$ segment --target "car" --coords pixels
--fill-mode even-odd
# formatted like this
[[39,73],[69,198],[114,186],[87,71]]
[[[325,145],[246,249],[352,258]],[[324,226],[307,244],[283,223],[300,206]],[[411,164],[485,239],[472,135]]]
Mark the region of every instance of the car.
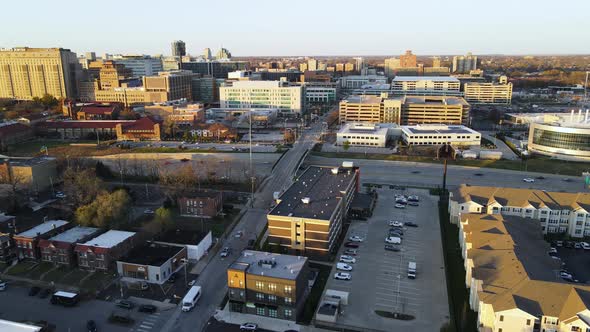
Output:
[[336,266],[337,270],[346,271],[352,271],[352,269],[353,269],[351,265],[345,263],[339,262]]
[[241,238],[243,234],[243,231],[240,230],[236,232],[234,236],[236,238]]
[[586,250],[590,250],[590,244],[586,242],[582,242],[580,243],[583,249]]
[[572,182],[572,179],[568,178],[563,178],[562,181],[567,182]]
[[53,292],[49,289],[46,288],[44,289],[39,293],[39,297],[43,299],[48,297],[48,296]]
[[357,254],[357,250],[353,249],[349,249],[351,248],[344,250],[343,254],[351,256],[356,256]]
[[569,277],[561,277],[563,280],[574,283],[579,283],[579,280],[575,279],[571,276]]
[[407,222],[406,221],[405,226],[410,227],[417,227],[419,226],[415,223],[411,222]]
[[420,200],[419,196],[415,195],[411,195],[408,197],[408,201],[419,202]]
[[540,180],[544,180],[546,178],[543,176],[537,176],[536,179]]
[[524,178],[523,181],[527,183],[532,183],[536,181],[532,178]]
[[387,244],[384,247],[384,249],[388,251],[399,252],[400,250],[399,248],[393,245]]
[[55,195],[56,199],[57,198],[63,199],[67,197],[67,195],[62,192],[57,192]]
[[142,212],[145,214],[155,214],[155,211],[151,209],[146,209]]
[[349,263],[355,263],[356,261],[357,260],[353,257],[345,255],[341,255],[339,260],[340,262]]
[[334,274],[334,279],[339,280],[351,280],[351,274],[346,272],[338,272]]
[[34,286],[30,288],[28,295],[31,296],[35,296],[39,293],[41,289],[39,287],[35,286]]
[[354,236],[350,236],[348,239],[349,241],[356,242],[363,242],[364,239],[359,236],[355,235]]
[[240,331],[256,331],[258,328],[258,324],[254,323],[247,322],[240,325]]
[[392,227],[389,230],[389,232],[395,232],[403,235],[404,233],[403,229],[402,228]]
[[574,243],[574,248],[577,249],[582,249],[582,247],[581,243],[577,242]]
[[559,247],[563,247],[564,243],[564,241],[556,241],[556,246]]
[[563,271],[559,271],[561,272],[559,273],[561,278],[572,278],[572,276],[569,272],[565,271],[561,270]]
[[359,243],[357,242],[347,242],[343,245],[347,248],[359,248]]
[[385,242],[389,244],[401,244],[401,238],[392,236],[389,236],[385,238]]
[[399,221],[398,221],[393,220],[389,222],[389,226],[394,227],[403,227],[404,225],[405,224]]
[[88,332],[96,332],[98,331],[96,322],[93,320],[88,320],[86,324],[86,328]]
[[157,311],[157,307],[155,305],[147,304],[143,304],[139,306],[138,310],[139,312],[148,313],[153,313]]
[[403,198],[399,198],[401,199],[396,199],[396,203],[399,204],[406,205],[408,203],[407,199]]
[[256,241],[255,239],[251,239],[249,241],[248,240],[247,249],[252,250],[255,248]]
[[485,174],[481,173],[474,173],[475,176],[482,176]]
[[549,253],[557,253],[557,249],[553,247],[551,247],[549,251]]
[[0,291],[5,291],[7,286],[7,283],[0,280]]
[[119,299],[121,300],[116,300],[115,303],[116,306],[126,309],[132,309],[135,305],[134,303],[128,300],[127,300]]
[[389,237],[396,237],[403,238],[403,234],[395,231],[396,230],[391,230],[393,231],[389,231],[388,234]]
[[394,206],[395,208],[400,209],[404,209],[406,206],[404,204],[396,203]]
[[228,247],[224,247],[221,252],[220,255],[220,257],[226,257],[230,255],[230,253],[231,249]]
[[565,246],[567,248],[574,248],[575,243],[571,241],[565,241],[564,247]]
[[419,206],[419,203],[415,201],[410,201],[408,204],[408,205],[413,206]]
[[188,281],[188,286],[191,287],[195,285],[196,283],[196,279],[191,280],[189,283]]

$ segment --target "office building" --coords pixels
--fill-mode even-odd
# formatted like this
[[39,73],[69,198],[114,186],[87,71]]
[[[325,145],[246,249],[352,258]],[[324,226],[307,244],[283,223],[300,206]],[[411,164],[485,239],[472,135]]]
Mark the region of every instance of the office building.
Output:
[[384,60],[384,70],[385,74],[388,78],[392,78],[396,76],[396,72],[399,67],[400,69],[400,59],[396,58],[389,58]]
[[458,223],[461,214],[467,213],[498,214],[533,219],[540,225],[542,233],[563,233],[571,237],[580,238],[590,235],[590,193],[575,193],[553,192],[543,190],[476,186],[467,186],[463,185],[450,193],[449,207],[450,219],[452,223]]
[[134,77],[140,78],[144,76],[149,76],[156,75],[160,72],[163,71],[162,60],[161,58],[154,58],[149,56],[143,55],[117,55],[113,56],[111,60],[118,64],[121,64],[125,66],[125,68],[129,69]]
[[357,72],[358,72],[362,75],[364,74],[363,71],[364,70],[367,68],[367,63],[366,63],[364,58],[362,57],[357,57],[353,58],[355,61],[355,65],[354,65]]
[[270,70],[260,71],[257,72],[261,75],[261,80],[268,81],[274,81],[285,80],[289,82],[297,82],[301,80],[302,75],[305,73],[297,70],[288,69],[290,70],[276,70],[268,71]]
[[164,284],[172,275],[182,269],[188,263],[187,248],[180,245],[169,245],[152,242],[148,242],[133,249],[123,257],[119,258],[116,263],[117,271],[123,282],[145,282],[160,285]]
[[304,85],[305,101],[309,104],[322,104],[327,105],[335,103],[337,99],[337,87],[316,86],[308,83]]
[[222,193],[215,191],[200,191],[185,195],[177,200],[179,209],[182,216],[202,218],[212,218],[220,214],[222,211],[223,206]]
[[60,265],[68,267],[74,266],[77,262],[74,252],[74,248],[77,243],[86,241],[99,235],[102,231],[98,228],[77,226],[47,239],[40,239],[38,243],[42,261],[52,263],[58,266]]
[[67,49],[57,48],[37,48],[19,47],[8,49],[0,49],[0,98],[5,98],[21,100],[31,100],[35,97],[43,97],[46,93],[60,99],[77,98],[77,81],[81,72],[81,67],[75,53]]
[[45,191],[51,188],[57,181],[58,177],[57,166],[57,162],[56,158],[47,156],[38,156],[27,159],[6,159],[0,163],[0,181],[7,183],[16,183],[19,188],[23,187],[35,192]]
[[471,53],[468,53],[464,56],[453,56],[452,71],[453,73],[468,74],[473,70],[477,70],[477,56],[472,55]]
[[318,62],[317,60],[312,58],[307,61],[307,70],[310,71],[317,71],[318,69]]
[[287,320],[294,322],[300,317],[310,290],[308,282],[310,272],[307,257],[276,254],[265,252],[249,250],[244,250],[236,260],[228,267],[227,271],[229,306],[230,311]]
[[379,75],[351,75],[349,76],[344,76],[340,78],[340,84],[342,89],[347,89],[347,90],[360,88],[364,85],[371,84],[387,84],[387,77]]
[[192,92],[193,100],[198,101],[204,103],[213,103],[219,101],[219,85],[218,80],[212,76],[205,76],[201,77],[192,77],[191,88]]
[[391,87],[392,93],[395,95],[426,95],[430,96],[435,95],[460,95],[460,81],[454,77],[439,77],[435,76],[431,77],[427,76],[397,76],[392,80]]
[[389,126],[382,125],[371,123],[348,123],[343,125],[337,134],[336,145],[341,146],[348,144],[353,147],[359,146],[366,147],[385,147],[389,137]]
[[210,48],[204,48],[203,53],[203,58],[206,60],[212,60],[212,53]]
[[279,198],[276,205],[267,215],[269,234],[268,241],[270,245],[282,248],[292,253],[310,256],[322,256],[334,252],[338,247],[337,241],[342,231],[343,221],[346,217],[352,200],[359,188],[359,169],[346,164],[347,167],[326,167],[310,166],[305,171]]
[[400,64],[400,68],[414,68],[418,66],[417,63],[417,59],[416,55],[413,54],[411,50],[407,50],[404,54],[399,56]]
[[590,287],[579,283],[571,283],[561,279],[558,272],[562,268],[560,260],[547,255],[549,244],[544,240],[538,223],[534,220],[500,215],[480,214],[466,214],[461,216],[459,227],[459,240],[466,273],[464,282],[469,291],[469,307],[477,313],[477,331],[531,331],[553,331],[557,332],[586,331],[590,328],[587,315],[590,310]]
[[467,127],[459,125],[422,124],[424,125],[405,126],[401,126],[402,134],[402,139],[406,145],[438,145],[449,144],[453,146],[480,146],[481,142],[481,134]]
[[108,60],[101,63],[101,67],[99,71],[98,79],[100,87],[100,89],[112,89],[122,87],[124,82],[129,82],[133,75],[132,71],[123,64],[119,63],[115,63],[114,61]]
[[467,101],[473,104],[494,105],[510,105],[512,98],[512,90],[513,86],[512,83],[503,84],[489,83],[464,83],[464,96]]
[[74,249],[78,262],[78,266],[82,269],[93,271],[99,270],[106,271],[113,267],[118,259],[126,255],[135,246],[136,236],[136,232],[131,232],[114,230],[110,230],[86,242],[77,244]]
[[177,57],[182,57],[186,55],[186,47],[185,43],[181,40],[176,40],[172,42],[171,46],[171,50],[172,56]]
[[228,49],[222,48],[217,52],[216,57],[216,59],[219,60],[226,60],[231,59],[231,54]]
[[182,62],[180,67],[184,70],[189,70],[193,72],[202,76],[210,76],[221,79],[226,79],[229,72],[244,70],[248,69],[248,63],[244,61],[232,61],[228,60],[222,61],[217,61],[198,61]]
[[42,256],[38,246],[40,240],[52,237],[70,228],[72,225],[66,221],[62,220],[50,220],[36,226],[26,231],[17,234],[13,236],[13,240],[17,249],[18,260],[27,259],[37,260]]
[[284,81],[236,81],[230,86],[220,87],[219,91],[220,95],[220,108],[278,108],[281,112],[294,113],[301,113],[303,110],[303,88],[300,86],[294,86]]
[[165,71],[172,71],[179,70],[181,69],[180,62],[180,58],[176,57],[163,57],[161,58],[162,64],[162,70]]
[[195,75],[192,72],[184,70],[178,70],[180,71],[165,72],[161,72],[156,76],[148,76],[143,78],[143,87],[146,91],[151,93],[156,92],[165,94],[165,101],[177,100],[181,99],[192,100],[192,80]]

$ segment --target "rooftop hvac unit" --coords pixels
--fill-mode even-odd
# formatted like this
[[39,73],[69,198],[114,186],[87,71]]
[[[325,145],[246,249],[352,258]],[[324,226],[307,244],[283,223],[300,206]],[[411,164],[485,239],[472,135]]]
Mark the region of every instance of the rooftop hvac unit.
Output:
[[310,199],[309,197],[305,197],[300,200],[305,204],[309,204],[310,203]]
[[332,174],[337,175],[339,171],[339,169],[337,168],[332,168],[331,170]]

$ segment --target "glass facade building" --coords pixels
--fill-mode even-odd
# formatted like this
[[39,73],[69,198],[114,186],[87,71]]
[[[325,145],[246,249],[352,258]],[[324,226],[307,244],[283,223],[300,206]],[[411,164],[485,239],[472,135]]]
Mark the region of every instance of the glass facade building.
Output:
[[528,148],[530,152],[549,156],[560,159],[578,161],[590,161],[590,126],[586,126],[568,127],[563,124],[561,125],[535,123],[531,123],[529,133]]

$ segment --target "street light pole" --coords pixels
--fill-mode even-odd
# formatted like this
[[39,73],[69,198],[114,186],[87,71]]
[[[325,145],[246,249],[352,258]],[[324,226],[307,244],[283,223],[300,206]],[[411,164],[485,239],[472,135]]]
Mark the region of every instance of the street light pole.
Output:
[[252,208],[254,205],[253,200],[254,202],[254,177],[252,163],[252,114],[252,110],[250,110],[249,115],[249,167],[250,169],[251,187],[250,204]]

